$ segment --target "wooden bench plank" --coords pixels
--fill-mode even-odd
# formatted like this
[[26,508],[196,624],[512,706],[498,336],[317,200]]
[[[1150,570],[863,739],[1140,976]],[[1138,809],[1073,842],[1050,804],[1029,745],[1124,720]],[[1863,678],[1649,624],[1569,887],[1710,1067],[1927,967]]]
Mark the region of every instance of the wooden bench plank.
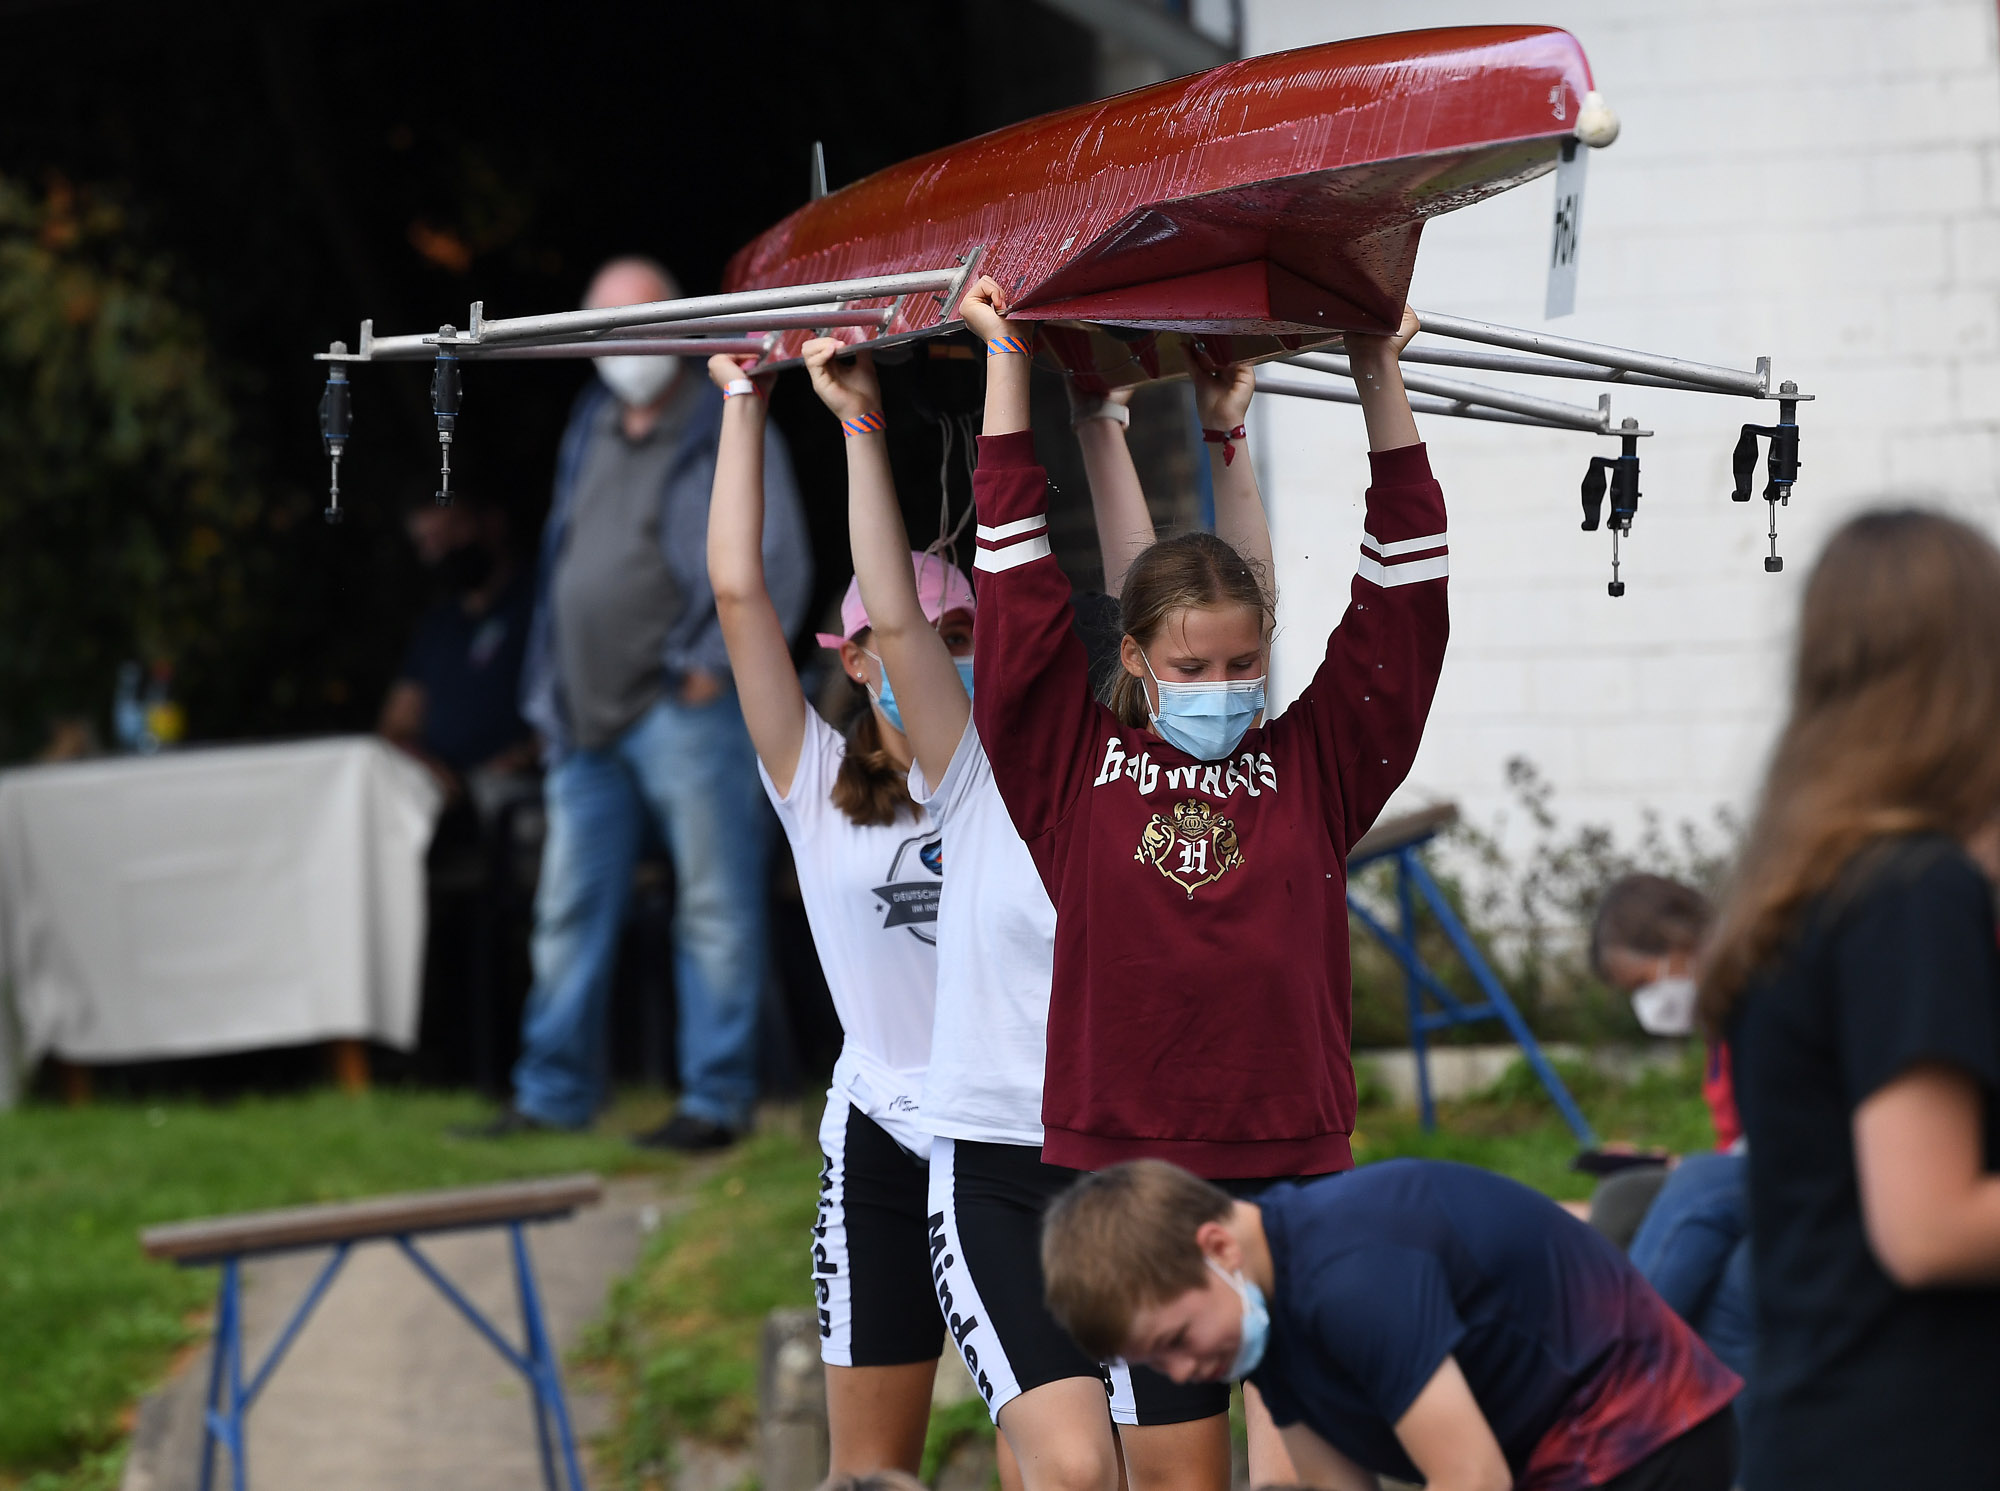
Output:
[[350,1202],[292,1207],[155,1226],[140,1232],[140,1244],[149,1257],[188,1263],[210,1261],[227,1256],[278,1251],[340,1242],[559,1217],[601,1200],[603,1187],[598,1175],[585,1173],[535,1180],[391,1195]]
[[1434,834],[1456,822],[1460,816],[1454,803],[1440,803],[1396,818],[1377,821],[1349,851],[1348,860],[1350,865],[1389,853]]

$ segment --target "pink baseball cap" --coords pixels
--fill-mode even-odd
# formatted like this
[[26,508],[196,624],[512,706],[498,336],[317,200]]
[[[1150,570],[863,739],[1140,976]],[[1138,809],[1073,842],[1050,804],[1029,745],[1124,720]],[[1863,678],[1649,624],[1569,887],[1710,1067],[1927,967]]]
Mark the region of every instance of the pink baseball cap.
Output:
[[[912,551],[911,556],[920,604],[926,617],[934,624],[953,610],[975,611],[974,593],[965,574],[939,554]],[[816,639],[822,646],[836,650],[871,624],[861,599],[858,576],[848,584],[841,606],[842,635],[816,633]]]

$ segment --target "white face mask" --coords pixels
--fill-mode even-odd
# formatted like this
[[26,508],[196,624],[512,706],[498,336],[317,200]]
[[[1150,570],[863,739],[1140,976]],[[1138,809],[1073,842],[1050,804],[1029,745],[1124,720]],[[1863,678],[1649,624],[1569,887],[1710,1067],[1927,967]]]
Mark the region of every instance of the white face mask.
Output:
[[1697,992],[1697,983],[1690,977],[1665,974],[1632,991],[1631,999],[1635,1014],[1643,1029],[1651,1035],[1665,1037],[1685,1036],[1693,1032]]
[[674,382],[680,373],[680,359],[668,356],[638,355],[599,356],[593,359],[598,375],[624,404],[633,408],[646,408],[656,402]]

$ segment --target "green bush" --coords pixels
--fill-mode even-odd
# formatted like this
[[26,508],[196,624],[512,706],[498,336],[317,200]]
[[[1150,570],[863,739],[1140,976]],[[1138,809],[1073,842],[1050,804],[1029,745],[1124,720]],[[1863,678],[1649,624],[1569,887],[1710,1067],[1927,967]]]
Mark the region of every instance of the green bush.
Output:
[[103,720],[118,664],[128,658],[173,660],[182,690],[224,670],[233,647],[258,625],[261,547],[246,540],[262,523],[262,507],[232,466],[230,405],[209,354],[206,330],[173,296],[168,268],[136,248],[119,207],[58,181],[40,196],[0,177],[0,591],[0,762],[34,752],[50,722],[63,716]]
[[[1604,824],[1565,824],[1555,810],[1555,787],[1524,757],[1506,763],[1507,784],[1534,836],[1524,855],[1509,854],[1499,835],[1462,822],[1443,834],[1425,861],[1449,905],[1529,1026],[1541,1040],[1591,1044],[1637,1041],[1643,1036],[1625,996],[1601,983],[1589,969],[1585,938],[1599,899],[1612,880],[1633,870],[1663,874],[1715,892],[1741,829],[1731,814],[1719,809],[1709,830],[1684,820],[1670,832],[1656,813],[1645,813],[1636,843],[1625,844]],[[1402,965],[1352,916],[1353,1046],[1358,1050],[1408,1044],[1407,996]],[[1485,997],[1435,920],[1419,903],[1417,945],[1425,964],[1462,1003],[1477,1004]],[[1355,890],[1396,926],[1394,864],[1379,861],[1355,877]],[[1462,1044],[1504,1041],[1507,1032],[1495,1021],[1436,1032],[1433,1043]]]

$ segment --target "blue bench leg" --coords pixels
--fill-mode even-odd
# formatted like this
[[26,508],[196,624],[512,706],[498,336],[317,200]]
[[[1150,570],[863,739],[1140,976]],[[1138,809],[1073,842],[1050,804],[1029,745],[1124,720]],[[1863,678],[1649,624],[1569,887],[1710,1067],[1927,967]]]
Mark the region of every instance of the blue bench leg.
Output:
[[570,1491],[586,1491],[576,1452],[554,1348],[546,1329],[521,1222],[509,1225],[523,1325],[545,1481],[551,1491],[560,1491],[548,1432],[552,1420],[561,1454],[563,1471]]
[[[1404,964],[1410,1035],[1422,1128],[1427,1133],[1436,1131],[1436,1117],[1428,1063],[1428,1032],[1422,1002],[1422,984],[1414,961]],[[1417,928],[1411,886],[1411,867],[1415,850],[1405,849],[1397,855],[1396,887],[1401,931],[1404,945],[1414,953],[1417,946]]]
[[243,1427],[241,1288],[239,1261],[234,1257],[223,1260],[209,1382],[204,1411],[204,1432],[199,1484],[200,1491],[211,1491],[216,1445],[219,1439],[230,1453],[232,1486],[238,1491],[245,1487]]

